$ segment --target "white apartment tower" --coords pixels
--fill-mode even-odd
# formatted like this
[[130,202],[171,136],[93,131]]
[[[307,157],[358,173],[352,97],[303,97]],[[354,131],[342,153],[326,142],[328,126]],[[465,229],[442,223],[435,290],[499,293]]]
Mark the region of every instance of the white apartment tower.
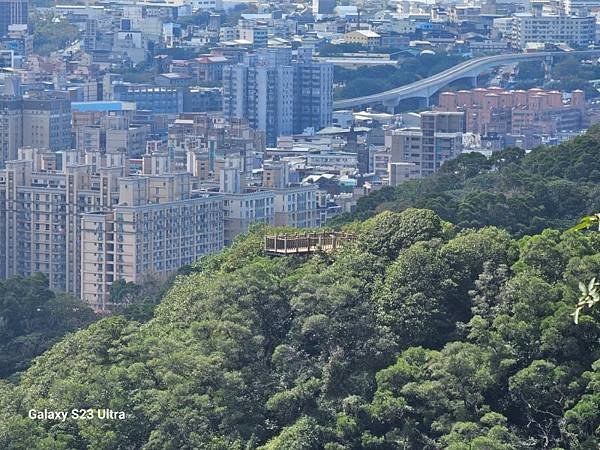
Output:
[[333,68],[331,64],[313,61],[311,49],[302,48],[298,50],[298,59],[293,62],[291,48],[268,48],[258,50],[256,54],[248,55],[242,64],[228,66],[224,68],[223,113],[229,119],[247,119],[251,127],[265,133],[267,146],[276,146],[277,137],[301,132],[306,128],[320,129],[331,124],[332,119],[333,77]]
[[535,4],[532,13],[517,13],[513,15],[512,20],[511,42],[514,47],[525,49],[529,43],[548,43],[552,44],[563,43],[578,47],[585,47],[596,42],[596,20],[595,16],[585,14],[581,15],[553,14],[543,14],[541,4]]
[[278,136],[292,134],[293,126],[293,89],[294,77],[290,49],[260,49],[256,54],[248,55],[243,63],[225,67],[223,78],[223,111],[226,118],[231,119],[247,119],[251,127],[265,133],[267,145],[275,145]]

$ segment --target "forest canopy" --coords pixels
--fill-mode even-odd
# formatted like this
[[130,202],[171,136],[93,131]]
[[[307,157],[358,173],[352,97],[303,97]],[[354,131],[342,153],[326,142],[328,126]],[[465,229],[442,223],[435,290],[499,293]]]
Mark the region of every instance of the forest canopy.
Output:
[[35,52],[44,55],[49,55],[51,52],[59,50],[68,46],[78,39],[80,32],[77,26],[72,24],[50,12],[46,13],[34,13],[31,17],[33,31],[33,44]]
[[[410,208],[402,212],[384,212],[353,226],[357,239],[334,254],[317,253],[309,257],[270,257],[263,255],[263,229],[256,229],[220,254],[200,260],[177,278],[148,322],[142,324],[118,315],[106,318],[68,336],[36,360],[16,384],[0,384],[0,448],[7,449],[283,449],[549,449],[553,448],[596,449],[600,441],[600,316],[598,308],[584,311],[575,326],[571,315],[578,298],[578,280],[595,277],[600,271],[600,233],[551,230],[517,239],[500,228],[460,229],[430,210]],[[128,412],[125,420],[97,420],[35,421],[26,417],[31,408],[63,411],[75,408],[109,408]]]
[[43,274],[36,274],[27,278],[15,277],[0,282],[0,379],[10,377],[26,369],[33,358],[40,355],[65,335],[88,325],[97,318],[89,306],[65,294],[57,294],[48,288],[48,280]]

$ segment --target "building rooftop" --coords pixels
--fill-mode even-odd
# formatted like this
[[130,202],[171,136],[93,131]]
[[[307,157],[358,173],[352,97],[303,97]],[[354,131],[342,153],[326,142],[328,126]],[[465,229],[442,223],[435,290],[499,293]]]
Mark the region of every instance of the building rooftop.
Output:
[[174,72],[168,72],[166,73],[161,73],[160,76],[170,79],[191,79],[190,75]]
[[118,101],[91,101],[89,102],[73,102],[71,105],[72,110],[82,112],[95,112],[118,111],[135,110],[136,108],[135,103]]
[[379,34],[370,30],[357,30],[351,33],[357,33],[362,35],[368,38],[377,38],[381,37]]

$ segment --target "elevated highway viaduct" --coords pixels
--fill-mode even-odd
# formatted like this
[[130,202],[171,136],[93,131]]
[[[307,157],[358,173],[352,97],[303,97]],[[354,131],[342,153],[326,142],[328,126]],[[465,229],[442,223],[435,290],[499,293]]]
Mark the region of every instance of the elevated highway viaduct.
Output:
[[397,88],[371,95],[334,101],[333,110],[356,109],[379,104],[385,106],[388,110],[392,110],[403,100],[414,98],[423,99],[428,103],[430,98],[440,90],[451,83],[459,79],[472,78],[476,79],[477,76],[495,67],[512,64],[524,61],[545,59],[549,60],[558,56],[600,56],[600,49],[565,52],[558,51],[550,52],[519,53],[496,55],[471,59],[432,76]]

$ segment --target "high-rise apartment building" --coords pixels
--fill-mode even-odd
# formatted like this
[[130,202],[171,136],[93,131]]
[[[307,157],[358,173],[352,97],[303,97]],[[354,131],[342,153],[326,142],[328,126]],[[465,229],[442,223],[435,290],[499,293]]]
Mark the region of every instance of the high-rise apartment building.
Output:
[[524,49],[531,43],[548,43],[552,44],[563,43],[579,47],[585,47],[596,42],[596,16],[588,15],[545,14],[543,14],[540,5],[535,5],[533,13],[517,13],[512,16],[511,33],[511,42],[514,47]]
[[422,177],[431,175],[439,170],[444,161],[453,159],[462,152],[462,141],[465,128],[464,113],[460,112],[443,112],[431,111],[421,113],[422,148],[420,168]]
[[108,304],[111,284],[120,279],[141,283],[147,275],[163,279],[184,265],[192,263],[201,256],[220,251],[223,246],[223,201],[219,196],[190,193],[189,173],[147,177],[128,177],[119,180],[120,203],[107,212],[83,213],[81,221],[82,235],[81,298],[99,310],[109,309],[112,305]]
[[23,145],[22,106],[22,100],[14,98],[0,99],[0,168],[3,167],[4,162],[16,159],[18,148]]
[[31,94],[23,99],[23,145],[38,148],[46,148],[54,151],[61,150],[66,150],[71,148],[71,111],[70,100],[64,95],[60,93],[45,93],[39,93]]
[[286,226],[298,228],[315,228],[321,225],[320,220],[320,214],[317,203],[318,189],[317,185],[310,185],[306,186],[292,186],[274,190],[275,195],[274,200],[274,222],[275,226]]
[[312,48],[299,47],[298,52],[298,63],[294,65],[294,133],[302,133],[307,127],[316,130],[329,126],[332,122],[333,100],[333,65],[329,63],[314,62]]
[[109,207],[115,200],[116,188],[115,179],[123,173],[106,172],[101,175],[92,175],[89,165],[71,165],[62,172],[47,170],[39,164],[45,161],[35,154],[33,160],[25,159],[7,162],[2,177],[4,182],[0,184],[0,200],[4,205],[4,225],[2,262],[5,276],[26,275],[41,272],[47,275],[52,288],[77,294],[80,292],[80,214]]
[[247,116],[248,95],[247,97],[248,70],[249,68],[247,64],[237,64],[229,67],[225,67],[223,71],[223,109],[224,115],[228,118],[243,118]]
[[270,48],[258,50],[256,54],[247,56],[244,62],[224,68],[223,83],[223,110],[226,118],[246,118],[253,128],[265,133],[267,145],[275,147],[278,136],[291,135],[294,131],[300,132],[309,127],[319,129],[331,124],[332,104],[333,68],[330,64],[313,62],[309,50],[301,49],[297,61],[292,61],[291,48]]
[[186,170],[198,177],[196,164],[199,160],[206,161],[208,170],[218,177],[218,171],[216,165],[217,158],[239,157],[242,161],[240,169],[245,172],[253,169],[253,155],[257,153],[262,154],[265,147],[264,134],[251,128],[247,120],[243,119],[233,119],[226,121],[218,114],[196,113],[183,113],[169,126],[168,141],[168,151],[172,170]]
[[[399,182],[406,178],[419,178],[429,176],[438,171],[444,161],[452,159],[459,155],[462,150],[462,139],[465,128],[463,112],[447,112],[431,111],[421,113],[421,128],[410,128],[387,131],[385,138],[385,146],[390,155],[388,173],[394,172],[390,178]],[[399,165],[395,163],[406,163],[411,165]]]
[[265,133],[267,145],[275,145],[278,136],[292,134],[293,128],[293,85],[294,79],[291,61],[291,51],[287,49],[260,49],[257,54],[248,55],[243,63],[230,66],[224,68],[223,81],[224,90],[223,107],[225,117],[229,119],[247,119],[250,125],[255,129]]
[[289,185],[289,169],[286,162],[276,161],[266,165],[266,171],[263,175],[263,187],[245,189],[241,186],[239,169],[235,167],[225,167],[220,174],[221,194],[224,200],[225,244],[229,246],[237,235],[247,232],[252,223],[264,223],[270,225],[303,228],[314,228],[320,226],[320,212],[318,204],[318,187],[314,185]]
[[74,127],[75,131],[75,142],[76,148],[82,152],[88,150],[101,150],[107,153],[112,153],[123,152],[132,157],[138,157],[144,153],[146,149],[146,143],[147,137],[150,132],[150,127],[147,125],[136,126],[131,124],[131,119],[126,115],[113,113],[102,116],[97,120],[93,120],[90,124],[79,124]]
[[96,49],[97,40],[98,36],[98,19],[87,19],[85,25],[84,37],[83,42],[83,46],[86,52],[90,53]]
[[228,192],[220,194],[223,198],[224,218],[224,239],[225,245],[231,245],[237,235],[248,232],[251,223],[263,223],[269,225],[274,225],[274,211],[275,195],[273,191],[269,190],[254,190],[243,192]]
[[252,127],[265,133],[267,145],[274,145],[278,136],[292,134],[293,130],[293,70],[291,66],[264,66],[251,69],[248,75],[248,95],[255,100],[248,103],[248,120]]
[[0,38],[8,34],[8,26],[15,24],[28,24],[28,8],[29,4],[28,0],[0,0]]
[[23,97],[15,95],[0,98],[0,167],[7,161],[16,159],[18,149],[23,146],[56,151],[69,149],[71,145],[71,112],[70,101],[60,93],[36,93]]
[[57,154],[35,149],[21,149],[18,161],[8,161],[0,176],[0,276],[29,275],[40,271],[48,276],[51,288],[67,292],[80,297],[99,310],[108,308],[110,286],[115,280],[138,281],[149,275],[163,279],[183,265],[193,262],[202,255],[222,250],[224,237],[223,200],[220,195],[192,192],[189,173],[135,176],[125,176],[125,155],[114,154],[109,166],[86,164],[70,152],[62,152],[64,161],[72,161],[61,170],[56,169]]

